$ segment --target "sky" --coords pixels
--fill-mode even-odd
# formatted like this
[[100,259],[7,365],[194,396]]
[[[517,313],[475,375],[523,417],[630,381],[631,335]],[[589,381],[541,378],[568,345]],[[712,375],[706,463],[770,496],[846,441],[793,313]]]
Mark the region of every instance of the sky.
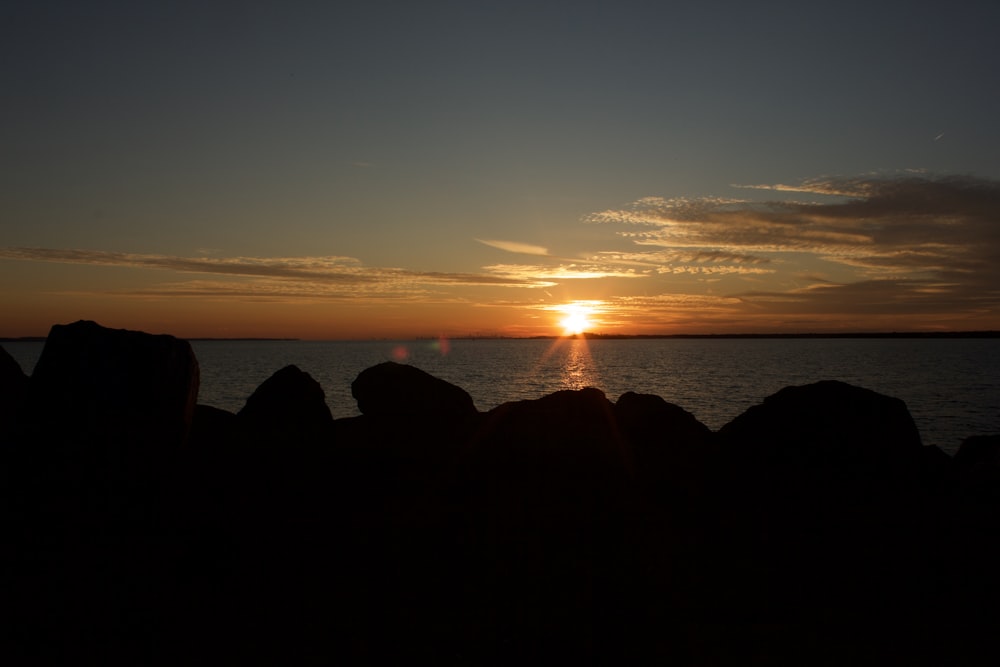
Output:
[[91,318],[107,326],[194,337],[287,337],[326,339],[557,335],[580,329],[609,334],[1000,330],[1000,4],[994,2],[637,2],[156,2],[6,0],[0,11],[0,336],[43,336],[53,324]]

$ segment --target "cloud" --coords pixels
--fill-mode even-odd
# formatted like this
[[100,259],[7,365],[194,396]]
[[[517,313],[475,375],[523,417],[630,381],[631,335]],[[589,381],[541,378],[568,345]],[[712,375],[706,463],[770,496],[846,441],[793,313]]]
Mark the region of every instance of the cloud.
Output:
[[0,259],[11,259],[60,263],[159,269],[190,273],[215,274],[320,280],[333,282],[354,283],[373,282],[376,278],[367,274],[358,260],[348,257],[331,256],[327,257],[271,258],[237,257],[226,258],[204,257],[183,257],[154,254],[122,253],[94,250],[5,247],[0,249]]
[[653,267],[658,267],[664,264],[677,263],[713,263],[746,264],[757,265],[771,263],[771,259],[755,255],[731,252],[720,250],[694,250],[673,251],[639,252],[603,251],[594,256],[595,259],[619,263]]
[[[740,186],[765,198],[774,192],[797,193],[810,201],[645,197],[619,210],[603,210],[585,218],[606,233],[587,252],[559,258],[537,244],[478,238],[479,243],[506,252],[532,256],[529,262],[495,263],[474,271],[418,271],[404,268],[368,266],[356,258],[344,256],[284,257],[228,257],[208,251],[182,256],[75,249],[0,247],[0,259],[159,270],[165,272],[165,280],[152,286],[130,284],[100,293],[138,297],[396,303],[405,301],[485,305],[504,304],[498,290],[518,288],[525,303],[550,303],[559,297],[587,295],[592,286],[581,281],[604,281],[596,289],[608,307],[601,319],[611,328],[755,331],[795,328],[827,329],[838,323],[858,329],[931,327],[1000,328],[1000,182],[959,176],[941,177],[913,174],[813,179],[796,184]],[[575,288],[560,292],[552,287],[573,282]]]
[[645,276],[632,270],[613,270],[594,264],[573,264],[554,266],[510,264],[499,264],[483,267],[486,271],[506,279],[511,279],[521,282],[530,282],[535,283],[539,286],[549,287],[559,284],[555,281],[566,280],[597,279],[604,278],[636,278]]
[[403,287],[384,284],[370,285],[363,289],[344,289],[340,286],[311,281],[296,281],[261,279],[253,279],[248,281],[232,280],[194,280],[163,283],[150,287],[134,289],[120,289],[102,293],[120,296],[167,298],[193,298],[214,300],[275,301],[298,301],[371,302],[426,301],[431,299],[431,291],[414,286]]
[[549,252],[546,248],[539,246],[525,243],[509,241],[484,239],[476,239],[479,243],[508,252],[522,254],[542,256],[548,256]]
[[771,262],[769,258],[746,254],[714,250],[696,250],[678,251],[671,250],[648,252],[623,252],[603,251],[593,256],[594,260],[606,265],[644,267],[648,273],[664,274],[719,275],[760,275],[774,273],[775,269],[762,267]]
[[478,286],[534,288],[553,284],[529,276],[521,277],[513,274],[416,271],[398,268],[368,267],[355,258],[339,256],[313,257],[184,257],[155,254],[121,253],[96,250],[0,247],[0,259],[164,270],[181,273],[226,276],[228,280],[196,280],[168,283],[141,290],[118,290],[118,294],[183,297],[237,297],[279,299],[326,298],[348,299],[367,298],[426,298],[431,288]]
[[[918,173],[892,177],[873,176],[813,179],[797,184],[741,186],[750,189],[795,192],[822,198],[814,201],[757,201],[715,198],[702,199],[646,197],[623,209],[597,212],[586,218],[586,222],[614,226],[619,237],[632,245],[633,250],[597,253],[604,261],[656,267],[656,274],[740,275],[771,273],[770,290],[733,293],[740,305],[730,302],[732,309],[766,307],[776,314],[813,313],[820,315],[933,314],[953,313],[958,319],[1000,314],[1000,214],[1000,183],[966,176],[932,177]],[[804,274],[816,276],[802,284]]]
[[1000,239],[1000,183],[964,177],[939,178],[907,177],[810,180],[796,186],[774,186],[770,188],[837,196],[839,200],[817,203],[707,199],[702,200],[643,198],[624,211],[603,211],[589,216],[588,222],[624,224],[632,228],[621,232],[621,236],[640,246],[654,246],[720,257],[728,255],[765,260],[762,254],[809,253],[825,260],[868,271],[871,278],[887,272],[922,273],[926,277],[950,273],[994,274]]

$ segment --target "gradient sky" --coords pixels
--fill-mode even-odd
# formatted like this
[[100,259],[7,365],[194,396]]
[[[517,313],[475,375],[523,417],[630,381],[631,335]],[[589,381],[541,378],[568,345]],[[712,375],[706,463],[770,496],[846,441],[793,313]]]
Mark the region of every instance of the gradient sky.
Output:
[[327,338],[558,334],[567,303],[584,302],[594,332],[659,333],[1000,329],[1000,3],[980,2],[560,2],[61,2],[8,0],[0,6],[0,336],[43,335],[51,325],[86,318],[111,326],[188,336],[281,336]]

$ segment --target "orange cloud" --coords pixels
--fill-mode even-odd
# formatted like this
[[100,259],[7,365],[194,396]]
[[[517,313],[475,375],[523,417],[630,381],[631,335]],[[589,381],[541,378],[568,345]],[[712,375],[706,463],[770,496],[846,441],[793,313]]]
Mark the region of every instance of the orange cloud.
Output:
[[522,254],[545,256],[549,255],[548,250],[544,247],[525,243],[509,241],[482,239],[476,239],[479,243],[508,252]]

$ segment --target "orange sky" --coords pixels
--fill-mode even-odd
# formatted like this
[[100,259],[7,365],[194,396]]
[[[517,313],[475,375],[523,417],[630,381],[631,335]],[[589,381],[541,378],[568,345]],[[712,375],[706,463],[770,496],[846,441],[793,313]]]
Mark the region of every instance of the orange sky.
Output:
[[451,271],[377,266],[344,256],[230,257],[210,253],[194,256],[44,248],[0,248],[1,334],[8,336],[41,335],[53,324],[91,318],[107,326],[170,333],[185,337],[284,337],[338,339],[487,335],[522,336],[563,334],[567,303],[578,303],[590,332],[611,334],[973,330],[1000,329],[999,183],[966,177],[907,176],[820,180],[767,188],[766,193],[795,192],[803,200],[691,198],[678,199],[644,198],[627,207],[593,212],[576,223],[589,234],[549,247],[521,240],[455,239]]
[[1000,122],[1000,51],[995,47],[1000,4],[980,1],[949,12],[932,3],[846,1],[820,11],[763,11],[756,3],[607,2],[411,3],[71,3],[58,12],[46,3],[13,3],[0,25],[0,76],[0,147],[0,336],[44,335],[52,324],[91,319],[109,326],[196,337],[403,338],[438,335],[560,335],[566,303],[588,302],[590,329],[605,333],[686,333],[1000,329]]

